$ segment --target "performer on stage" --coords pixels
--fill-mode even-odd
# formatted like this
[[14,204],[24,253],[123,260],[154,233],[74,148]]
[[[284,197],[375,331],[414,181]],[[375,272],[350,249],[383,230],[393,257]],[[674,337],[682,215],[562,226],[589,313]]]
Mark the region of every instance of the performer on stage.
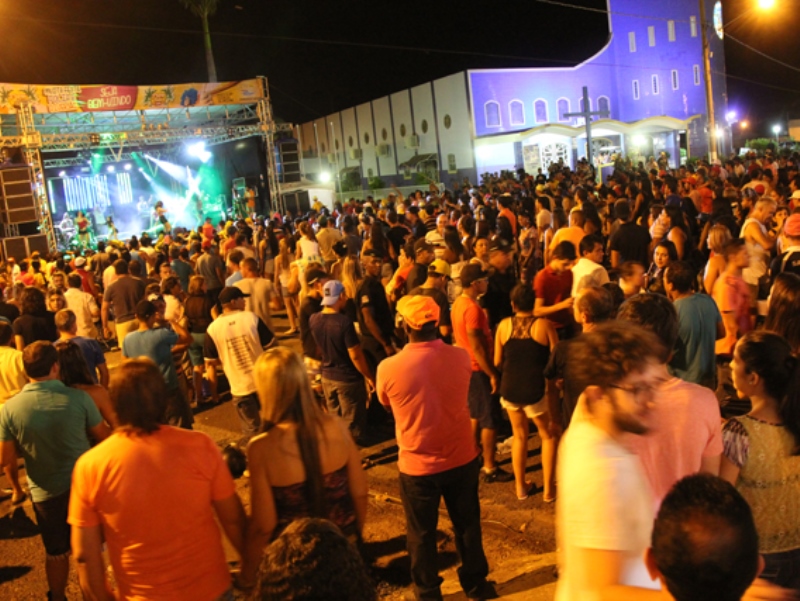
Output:
[[154,214],[158,222],[163,226],[163,230],[165,234],[169,234],[171,231],[171,225],[166,216],[167,211],[164,207],[163,201],[159,200],[155,205],[154,210]]
[[83,250],[90,248],[91,244],[91,236],[90,223],[88,219],[84,214],[83,211],[78,211],[76,218],[76,225],[78,229],[78,236],[79,244]]
[[118,240],[118,231],[114,223],[113,216],[108,216],[106,219],[106,223],[108,230],[107,238],[109,241],[114,240]]

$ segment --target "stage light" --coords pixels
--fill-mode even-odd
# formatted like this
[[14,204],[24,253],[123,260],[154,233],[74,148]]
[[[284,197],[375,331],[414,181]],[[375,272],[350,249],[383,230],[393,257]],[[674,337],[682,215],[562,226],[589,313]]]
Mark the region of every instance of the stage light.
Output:
[[189,155],[200,159],[204,163],[208,161],[212,156],[210,152],[206,150],[206,146],[204,141],[201,141],[190,144],[187,148],[187,151]]
[[124,167],[125,171],[130,171],[132,168],[132,164],[128,163],[127,165],[126,163]]
[[62,171],[64,170],[60,171],[58,175],[62,178],[67,176],[67,175],[66,171]]
[[106,168],[109,173],[114,173],[115,171],[115,166],[113,165],[108,165],[107,168]]
[[781,126],[779,125],[774,125],[772,128],[772,132],[776,135],[778,135],[781,131]]
[[319,177],[319,181],[323,183],[328,183],[331,179],[331,175],[328,171],[324,171],[320,173]]

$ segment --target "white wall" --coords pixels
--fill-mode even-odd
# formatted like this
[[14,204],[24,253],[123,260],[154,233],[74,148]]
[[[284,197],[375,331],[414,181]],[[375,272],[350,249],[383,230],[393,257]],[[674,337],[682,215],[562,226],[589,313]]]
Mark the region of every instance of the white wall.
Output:
[[348,108],[340,112],[342,120],[345,163],[347,167],[360,167],[360,160],[351,159],[349,154],[351,149],[359,148],[359,140],[358,131],[356,123],[355,108]]
[[378,176],[378,167],[376,151],[375,129],[373,123],[371,103],[365,103],[356,107],[356,116],[360,140],[359,141],[362,152],[362,158],[361,162],[362,170],[362,176],[367,178],[370,168],[374,176]]
[[[344,150],[345,146],[343,142],[340,116],[338,112],[325,118],[325,128],[329,139],[328,154],[333,153],[338,159],[330,164],[331,173],[335,176],[338,162],[338,168],[341,169],[345,167]],[[339,147],[338,152],[336,149],[337,142]],[[321,133],[321,129],[318,128],[318,133]]]
[[[410,98],[408,90],[406,90],[390,95],[392,113],[394,121],[394,130],[396,142],[396,149],[397,153],[396,162],[398,165],[409,159],[415,155],[414,149],[406,149],[404,137],[407,137],[413,134],[413,125],[412,120]],[[405,136],[403,136],[401,129],[405,126]]]
[[[372,103],[373,117],[376,135],[376,144],[386,144],[390,146],[390,156],[386,157],[378,157],[377,160],[381,175],[393,176],[397,174],[394,130],[392,126],[392,119],[389,96],[374,100]],[[383,139],[383,132],[386,131],[386,140]]]
[[477,166],[477,174],[479,178],[483,174],[489,172],[499,172],[503,170],[513,170],[515,166],[515,155],[513,142],[507,142],[505,143],[479,146],[475,148],[475,154]]
[[[468,95],[465,74],[461,72],[435,81],[433,83],[437,117],[437,125],[442,164],[441,169],[446,170],[448,166],[448,154],[454,154],[456,158],[456,165],[458,169],[472,169],[475,165],[471,134],[472,130],[468,102]],[[445,119],[448,115],[451,124],[449,128],[445,127]]]
[[438,145],[436,135],[436,124],[434,115],[433,100],[433,91],[430,83],[426,83],[410,89],[412,99],[414,126],[414,133],[419,137],[420,145],[417,151],[420,154],[438,154]]

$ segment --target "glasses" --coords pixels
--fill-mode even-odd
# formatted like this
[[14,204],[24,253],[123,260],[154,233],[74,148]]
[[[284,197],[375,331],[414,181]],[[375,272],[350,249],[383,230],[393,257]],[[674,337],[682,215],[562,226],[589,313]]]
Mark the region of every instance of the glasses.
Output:
[[632,394],[637,403],[642,403],[651,400],[657,389],[657,386],[647,385],[640,385],[629,387],[625,387],[613,384],[608,386],[611,388],[618,389]]

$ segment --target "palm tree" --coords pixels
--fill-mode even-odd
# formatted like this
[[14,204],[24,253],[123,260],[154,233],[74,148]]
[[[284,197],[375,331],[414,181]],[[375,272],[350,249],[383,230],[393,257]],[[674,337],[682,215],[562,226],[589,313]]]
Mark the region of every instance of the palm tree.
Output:
[[208,21],[209,17],[214,15],[217,9],[220,0],[179,0],[181,4],[202,19],[205,51],[209,82],[213,83],[217,82],[217,77],[215,64],[212,47]]

